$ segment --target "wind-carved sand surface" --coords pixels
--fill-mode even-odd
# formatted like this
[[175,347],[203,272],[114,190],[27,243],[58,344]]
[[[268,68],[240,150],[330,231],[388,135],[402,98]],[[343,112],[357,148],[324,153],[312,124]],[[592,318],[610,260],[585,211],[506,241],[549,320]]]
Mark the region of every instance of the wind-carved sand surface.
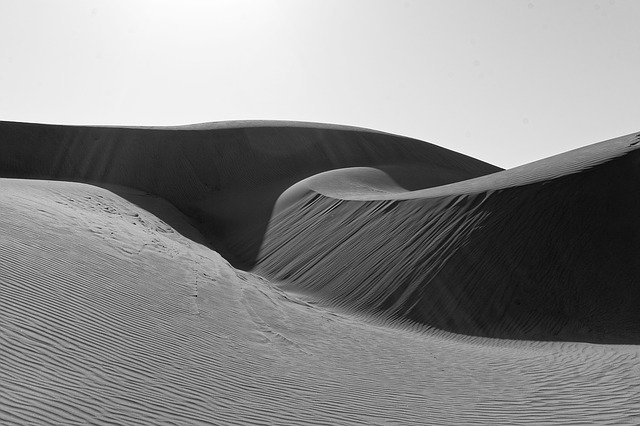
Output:
[[[109,128],[0,123],[0,365],[0,424],[452,424],[635,423],[640,422],[639,245],[640,141],[635,133],[507,171],[426,143],[363,129],[296,123],[247,122],[168,128]],[[218,252],[246,270],[235,269]]]

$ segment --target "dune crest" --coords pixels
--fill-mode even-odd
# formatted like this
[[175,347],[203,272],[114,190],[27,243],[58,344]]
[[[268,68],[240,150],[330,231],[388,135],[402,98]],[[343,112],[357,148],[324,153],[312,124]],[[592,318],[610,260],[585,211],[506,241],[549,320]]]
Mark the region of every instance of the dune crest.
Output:
[[[193,224],[212,245],[235,265],[248,268],[253,266],[276,201],[287,188],[312,175],[329,170],[350,167],[380,167],[392,177],[412,189],[464,180],[501,170],[494,166],[428,143],[376,131],[352,127],[312,123],[244,121],[168,127],[124,127],[68,126],[7,122],[0,122],[0,177],[50,179],[120,185],[146,191],[166,199],[191,219]],[[423,170],[410,179],[406,179],[406,167]]]
[[462,334],[497,338],[629,343],[640,343],[640,312],[633,307],[640,303],[640,291],[636,285],[640,272],[640,228],[636,219],[640,216],[640,156],[637,133],[593,145],[524,166],[457,183],[415,191],[376,191],[366,187],[360,194],[343,190],[349,184],[330,181],[348,176],[342,172],[330,172],[301,181],[307,192],[294,188],[299,198],[288,197],[287,206],[272,219],[259,259],[259,271],[283,282],[285,289],[321,299],[336,306],[400,321],[413,321],[423,325]]

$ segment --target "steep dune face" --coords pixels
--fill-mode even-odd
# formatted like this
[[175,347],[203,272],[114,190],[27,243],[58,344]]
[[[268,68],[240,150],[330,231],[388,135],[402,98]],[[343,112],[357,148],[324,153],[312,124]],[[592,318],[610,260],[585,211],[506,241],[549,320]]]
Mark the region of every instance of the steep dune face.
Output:
[[[413,321],[436,328],[469,335],[506,338],[603,342],[640,342],[640,312],[636,308],[640,302],[640,225],[640,153],[637,135],[630,135],[504,172],[446,186],[411,192],[368,189],[356,194],[348,184],[332,181],[332,175],[309,178],[285,194],[286,203],[273,219],[261,252],[259,270],[285,283],[283,287],[345,308],[402,321]],[[367,177],[373,187],[377,182]]]
[[[407,190],[449,183],[495,172],[498,168],[463,155],[427,143],[374,131],[349,127],[302,123],[272,122],[242,122],[163,128],[133,128],[62,126],[7,122],[0,122],[0,176],[9,177],[50,179],[122,185],[143,190],[163,197],[192,219],[198,229],[216,249],[237,265],[248,267],[253,266],[276,199],[291,185],[314,174],[337,168],[364,166],[381,168]],[[407,170],[412,170],[412,177],[407,180]]]

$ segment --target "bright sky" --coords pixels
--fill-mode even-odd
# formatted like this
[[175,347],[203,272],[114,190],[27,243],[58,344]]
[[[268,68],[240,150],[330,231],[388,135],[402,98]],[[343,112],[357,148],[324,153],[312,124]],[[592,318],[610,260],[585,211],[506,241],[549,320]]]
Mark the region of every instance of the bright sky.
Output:
[[640,1],[505,0],[501,1],[303,0],[210,1],[200,0],[0,0],[0,120],[72,124],[169,125],[240,119],[278,119],[336,123],[372,128],[425,140],[507,168],[592,143],[640,130]]

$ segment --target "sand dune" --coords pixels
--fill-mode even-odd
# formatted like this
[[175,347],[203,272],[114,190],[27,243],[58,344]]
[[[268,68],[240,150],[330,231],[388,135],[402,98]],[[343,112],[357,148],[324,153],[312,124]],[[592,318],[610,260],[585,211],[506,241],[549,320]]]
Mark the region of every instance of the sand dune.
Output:
[[[638,424],[640,406],[637,292],[638,271],[638,136],[630,135],[507,171],[422,142],[361,129],[298,123],[243,122],[168,128],[102,128],[0,123],[0,424],[516,424],[585,423]],[[211,245],[235,262],[258,265],[252,273],[233,268]]]
[[640,274],[640,198],[640,153],[636,134],[593,145],[517,168],[461,182],[418,191],[389,190],[388,184],[376,187],[380,181],[367,176],[368,186],[359,182],[357,191],[345,180],[356,171],[333,171],[309,178],[288,190],[266,237],[259,262],[260,271],[283,282],[286,289],[311,295],[335,305],[399,320],[409,320],[457,333],[489,337],[548,340],[639,343],[640,337],[640,293],[636,285]]
[[[37,178],[113,184],[136,188],[161,196],[195,221],[194,225],[211,243],[233,263],[247,268],[254,265],[274,204],[283,191],[300,180],[326,170],[358,166],[380,166],[411,189],[444,184],[487,174],[500,169],[474,159],[421,141],[368,130],[342,126],[284,122],[258,122],[207,124],[167,128],[135,128],[64,126],[6,122],[0,122],[0,175],[8,177]],[[406,179],[408,167],[413,171],[411,179]]]

